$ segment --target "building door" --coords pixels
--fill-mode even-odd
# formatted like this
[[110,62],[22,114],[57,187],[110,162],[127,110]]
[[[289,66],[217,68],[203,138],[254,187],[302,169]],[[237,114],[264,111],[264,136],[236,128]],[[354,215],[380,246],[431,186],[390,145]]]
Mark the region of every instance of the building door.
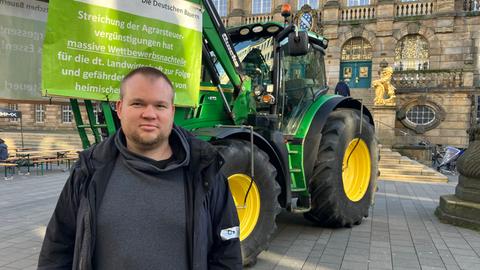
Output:
[[372,61],[359,61],[357,62],[341,62],[340,69],[340,80],[346,81],[350,88],[369,88],[371,85],[371,71]]
[[372,48],[370,43],[366,39],[359,37],[350,39],[343,45],[340,65],[340,75],[339,79],[346,81],[351,88],[368,88],[371,86]]

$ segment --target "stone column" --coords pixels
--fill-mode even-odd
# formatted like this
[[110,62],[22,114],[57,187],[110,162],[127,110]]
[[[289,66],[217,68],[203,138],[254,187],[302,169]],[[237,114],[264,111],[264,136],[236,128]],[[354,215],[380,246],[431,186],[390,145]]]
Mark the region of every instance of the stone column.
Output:
[[393,21],[395,17],[394,4],[394,0],[378,0],[376,11],[377,9],[376,17],[377,21],[376,30],[376,36],[379,37],[391,36],[393,29]]
[[395,134],[394,132],[396,116],[396,105],[384,105],[380,106],[376,104],[373,108],[373,114],[375,125],[376,136],[377,136],[381,145],[388,146],[392,146],[395,142]]
[[440,203],[435,212],[436,216],[443,222],[459,226],[480,230],[480,144],[480,127],[476,127],[469,129],[470,143],[466,151],[457,161],[457,168],[460,174],[458,183],[454,194],[448,195],[444,195],[440,197]]
[[245,16],[244,4],[244,0],[233,0],[235,1],[230,1],[231,5],[231,9],[230,7],[231,12],[228,14],[229,18],[229,26],[239,25],[243,23],[243,19]]
[[330,0],[325,3],[325,4],[323,8],[322,18],[322,24],[324,28],[324,29],[323,33],[326,38],[331,39],[337,39],[338,37],[338,26],[340,19],[340,5],[338,1],[336,0]]
[[454,27],[455,5],[455,0],[437,0],[436,4],[437,8],[436,17],[436,23],[435,32],[438,33],[450,33],[454,31]]

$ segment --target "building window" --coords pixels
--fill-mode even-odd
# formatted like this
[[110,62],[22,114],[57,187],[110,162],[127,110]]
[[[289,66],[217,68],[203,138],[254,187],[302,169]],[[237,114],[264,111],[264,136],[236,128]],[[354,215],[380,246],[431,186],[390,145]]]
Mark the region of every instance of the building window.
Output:
[[[7,107],[10,110],[18,111],[19,107],[18,104],[8,104]],[[7,121],[12,122],[17,122],[20,120],[17,118],[9,118],[9,120]]]
[[228,16],[227,15],[227,0],[213,0],[213,2],[217,10],[218,14],[222,17]]
[[43,104],[35,104],[35,122],[38,123],[43,123],[45,118],[45,105]]
[[406,115],[406,119],[415,125],[428,125],[432,123],[435,119],[435,113],[434,109],[427,105],[416,105],[412,107],[407,111]]
[[480,11],[480,1],[478,0],[464,0],[463,2],[465,12],[466,11]]
[[317,0],[299,0],[298,3],[298,10],[300,10],[303,6],[307,4],[308,5],[313,9],[318,9],[319,3],[319,1]]
[[370,5],[370,0],[348,0],[347,6],[348,5],[349,7],[356,6],[365,6]]
[[422,134],[429,130],[436,128],[445,118],[446,114],[445,110],[435,102],[425,97],[418,97],[413,99],[405,104],[398,110],[397,115],[398,120],[400,120],[404,126],[415,131],[417,134]]
[[372,56],[372,48],[369,42],[365,39],[360,37],[361,38],[354,38],[350,39],[343,45],[342,50],[341,60],[343,61],[364,60],[371,60]]
[[428,42],[423,36],[416,34],[408,35],[402,38],[397,44],[395,50],[395,62],[394,66],[396,70],[425,70],[429,68],[429,47]]
[[99,123],[99,113],[101,113],[101,104],[99,103],[95,104],[94,102],[93,107],[93,114],[95,118],[95,123]]
[[476,109],[476,124],[479,125],[480,125],[480,96],[477,96]]
[[253,0],[252,3],[252,14],[261,14],[270,13],[271,11],[271,0]]
[[61,106],[62,118],[62,123],[72,123],[73,113],[72,114],[72,109],[70,105],[63,105]]

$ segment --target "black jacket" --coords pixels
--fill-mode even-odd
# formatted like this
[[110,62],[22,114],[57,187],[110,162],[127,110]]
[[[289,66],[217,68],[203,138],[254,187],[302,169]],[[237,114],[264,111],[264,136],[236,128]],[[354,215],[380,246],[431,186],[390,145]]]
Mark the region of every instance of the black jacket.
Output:
[[[45,237],[39,257],[38,269],[92,269],[92,258],[95,246],[96,216],[118,153],[113,136],[106,140],[80,153],[80,159],[76,164],[60,195],[56,208],[48,225]],[[239,239],[221,240],[220,231],[239,226],[236,210],[225,178],[219,171],[223,162],[214,147],[207,143],[195,138],[183,129],[174,126],[180,135],[185,137],[190,147],[190,162],[188,166],[186,192],[187,234],[188,260],[191,269],[242,269],[242,262]]]
[[345,82],[341,81],[339,82],[338,82],[335,88],[334,94],[336,94],[344,96],[350,96],[350,89],[349,87]]

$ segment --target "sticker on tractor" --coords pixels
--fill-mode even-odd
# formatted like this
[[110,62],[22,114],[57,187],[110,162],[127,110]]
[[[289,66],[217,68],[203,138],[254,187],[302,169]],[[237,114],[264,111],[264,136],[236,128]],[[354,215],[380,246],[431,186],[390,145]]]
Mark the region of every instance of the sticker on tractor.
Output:
[[198,102],[199,85],[201,65],[202,14],[200,5],[182,0],[50,0],[49,10],[43,56],[42,89],[43,94],[99,100],[117,100],[119,96],[119,86],[123,76],[131,70],[141,66],[153,66],[163,71],[173,82],[176,92],[175,104],[181,106],[196,106]]

